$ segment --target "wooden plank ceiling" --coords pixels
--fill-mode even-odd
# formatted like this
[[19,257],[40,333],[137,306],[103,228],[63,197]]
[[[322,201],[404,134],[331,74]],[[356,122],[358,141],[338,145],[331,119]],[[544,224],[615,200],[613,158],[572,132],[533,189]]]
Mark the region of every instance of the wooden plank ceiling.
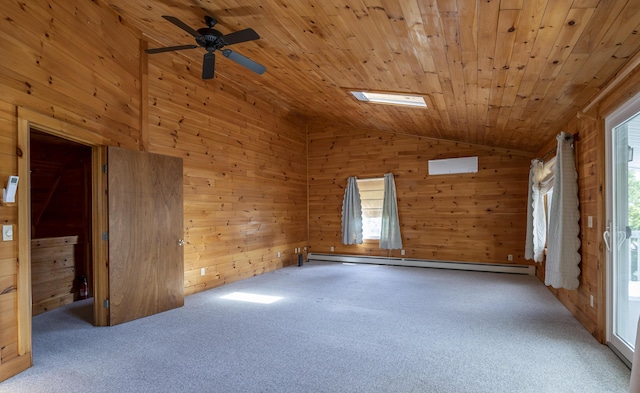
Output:
[[[266,66],[267,73],[260,76],[219,55],[215,78],[236,83],[247,93],[289,109],[291,113],[309,121],[327,122],[534,152],[552,139],[566,122],[588,103],[640,48],[640,1],[631,0],[249,0],[104,0],[128,23],[140,29],[148,40],[150,48],[194,43],[192,37],[160,16],[172,14],[196,29],[204,26],[203,15],[213,15],[219,22],[216,28],[225,34],[251,27],[261,35],[261,40],[233,45],[232,49]],[[347,91],[351,88],[427,95],[429,108],[425,110],[359,103]],[[199,48],[179,52],[192,67],[175,66],[176,73],[190,72],[199,76],[204,49]],[[154,56],[176,56],[171,54],[148,55],[152,65]]]

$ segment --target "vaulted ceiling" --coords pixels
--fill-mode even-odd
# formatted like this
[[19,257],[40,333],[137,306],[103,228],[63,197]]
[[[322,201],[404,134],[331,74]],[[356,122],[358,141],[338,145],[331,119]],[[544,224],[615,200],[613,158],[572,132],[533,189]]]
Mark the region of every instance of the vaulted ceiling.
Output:
[[[251,27],[260,34],[261,40],[235,44],[233,50],[266,66],[267,72],[260,76],[218,55],[215,77],[234,82],[245,92],[288,109],[305,120],[349,125],[534,152],[544,145],[613,78],[640,49],[640,0],[238,0],[104,0],[125,20],[143,32],[150,48],[194,43],[194,38],[161,17],[171,14],[195,29],[205,26],[204,15],[214,16],[219,22],[216,28],[225,34]],[[420,94],[427,97],[428,109],[402,108],[357,102],[349,93],[348,89],[359,89]],[[199,48],[178,52],[192,61],[194,75],[199,75],[204,50]],[[176,56],[171,54],[154,54],[150,56]]]

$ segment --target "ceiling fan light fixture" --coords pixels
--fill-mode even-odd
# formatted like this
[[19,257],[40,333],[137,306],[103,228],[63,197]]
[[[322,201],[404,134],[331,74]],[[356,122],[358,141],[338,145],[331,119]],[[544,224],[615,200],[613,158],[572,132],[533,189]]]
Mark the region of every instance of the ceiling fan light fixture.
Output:
[[350,91],[353,96],[360,101],[365,102],[402,106],[416,107],[423,108],[427,108],[426,102],[423,96],[417,95],[397,93],[367,92],[369,91]]

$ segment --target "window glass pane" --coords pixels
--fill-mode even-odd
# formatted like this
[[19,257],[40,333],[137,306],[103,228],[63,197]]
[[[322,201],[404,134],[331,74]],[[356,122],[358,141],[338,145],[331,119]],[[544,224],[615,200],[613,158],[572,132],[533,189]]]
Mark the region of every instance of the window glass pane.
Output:
[[362,200],[361,202],[363,210],[367,209],[382,209],[382,199],[378,200]]
[[382,199],[384,194],[384,190],[383,189],[381,190],[360,190],[361,199],[371,200]]
[[373,219],[380,218],[382,214],[382,209],[363,209],[363,218]]
[[379,216],[375,218],[367,218],[363,219],[363,239],[380,239],[381,224],[381,220]]
[[381,225],[382,209],[384,194],[384,178],[377,178],[375,179],[358,179],[357,181],[361,199],[363,223],[363,239],[379,239],[380,235]]

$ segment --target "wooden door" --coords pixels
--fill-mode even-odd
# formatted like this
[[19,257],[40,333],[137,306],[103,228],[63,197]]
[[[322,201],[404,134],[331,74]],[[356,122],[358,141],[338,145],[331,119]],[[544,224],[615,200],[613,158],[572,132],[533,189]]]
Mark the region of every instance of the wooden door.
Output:
[[184,273],[182,240],[183,236],[183,208],[182,159],[112,147],[108,147],[108,195],[109,313],[109,324],[114,325],[182,306],[184,302]]

